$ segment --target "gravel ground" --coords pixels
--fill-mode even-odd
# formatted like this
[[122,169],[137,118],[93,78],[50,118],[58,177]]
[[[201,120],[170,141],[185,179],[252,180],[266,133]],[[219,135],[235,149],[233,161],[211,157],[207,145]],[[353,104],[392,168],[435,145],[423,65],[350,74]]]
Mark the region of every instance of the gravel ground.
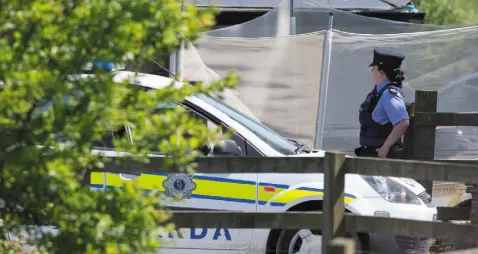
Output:
[[446,243],[442,241],[436,240],[434,244],[431,246],[430,250],[430,254],[441,253],[443,253],[453,251],[464,250],[478,247],[477,245],[472,245],[456,244],[452,244]]

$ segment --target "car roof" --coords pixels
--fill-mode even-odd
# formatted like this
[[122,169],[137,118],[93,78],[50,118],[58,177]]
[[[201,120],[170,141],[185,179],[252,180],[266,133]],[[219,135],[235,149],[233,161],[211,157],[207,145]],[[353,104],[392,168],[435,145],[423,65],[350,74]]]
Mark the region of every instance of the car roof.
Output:
[[123,80],[134,79],[133,84],[155,89],[161,89],[170,85],[174,82],[174,87],[179,88],[184,84],[179,81],[175,81],[174,79],[167,77],[157,75],[141,73],[137,73],[129,71],[119,71],[114,74],[114,81],[125,81]]
[[[113,81],[120,82],[128,80],[132,80],[131,84],[146,87],[154,89],[161,89],[166,87],[170,85],[174,82],[174,87],[179,88],[184,84],[179,81],[175,81],[174,79],[157,75],[142,73],[138,73],[130,71],[115,71],[113,74]],[[73,76],[81,78],[93,77],[95,74],[82,74]]]

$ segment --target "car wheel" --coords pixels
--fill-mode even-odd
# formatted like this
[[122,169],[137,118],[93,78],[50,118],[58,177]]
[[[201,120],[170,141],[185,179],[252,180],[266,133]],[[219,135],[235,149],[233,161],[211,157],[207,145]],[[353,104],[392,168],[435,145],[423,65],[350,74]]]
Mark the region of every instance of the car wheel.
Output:
[[[278,254],[309,253],[321,253],[322,243],[322,237],[320,231],[305,229],[298,230],[282,230],[278,238],[275,248],[275,253]],[[362,252],[361,244],[359,238],[355,236],[356,244],[356,251],[358,254]]]

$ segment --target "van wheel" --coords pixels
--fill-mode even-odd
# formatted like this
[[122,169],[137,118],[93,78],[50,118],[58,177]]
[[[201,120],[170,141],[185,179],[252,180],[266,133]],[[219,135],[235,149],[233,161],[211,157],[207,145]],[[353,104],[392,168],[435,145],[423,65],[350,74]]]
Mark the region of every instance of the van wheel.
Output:
[[[282,254],[305,253],[322,253],[322,239],[321,232],[316,230],[301,229],[299,230],[282,230],[278,238],[275,248],[275,254]],[[361,243],[358,236],[355,237],[356,243],[356,252],[361,254],[362,250]]]

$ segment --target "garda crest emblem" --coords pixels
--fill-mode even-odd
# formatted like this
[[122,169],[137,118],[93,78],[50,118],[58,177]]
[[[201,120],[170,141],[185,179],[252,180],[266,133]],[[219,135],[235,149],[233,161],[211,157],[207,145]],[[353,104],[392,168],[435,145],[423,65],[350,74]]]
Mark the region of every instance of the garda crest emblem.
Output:
[[181,173],[173,173],[168,175],[167,179],[164,180],[162,184],[166,191],[166,195],[172,197],[182,199],[191,199],[192,191],[196,189],[196,184],[192,181],[193,177],[191,174]]

